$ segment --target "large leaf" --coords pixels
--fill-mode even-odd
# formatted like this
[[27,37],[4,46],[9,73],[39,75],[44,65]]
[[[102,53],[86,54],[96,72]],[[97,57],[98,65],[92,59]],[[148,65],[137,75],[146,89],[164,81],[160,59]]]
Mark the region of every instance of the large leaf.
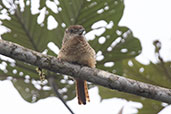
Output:
[[160,62],[155,64],[151,62],[150,64],[146,65],[144,65],[140,63],[134,59],[127,61],[125,59],[124,64],[124,71],[126,75],[125,75],[126,77],[141,81],[149,83],[160,86],[162,86],[167,88],[171,88],[170,84],[171,82],[171,62],[160,63]]
[[[27,5],[23,13],[18,10],[20,9],[15,10],[15,14],[13,15],[9,15],[11,19],[10,21],[8,20],[2,20],[4,26],[8,27],[8,28],[12,31],[3,35],[2,36],[3,39],[18,43],[19,44],[24,46],[25,47],[38,51],[43,51],[42,47],[46,48],[43,46],[47,45],[48,42],[51,41],[49,37],[48,39],[48,34],[44,32],[47,31],[46,27],[39,27],[41,26],[37,24],[37,16],[39,15],[32,15],[30,11],[30,7],[28,6]],[[42,40],[43,39],[45,40]]]
[[108,89],[103,87],[99,87],[99,91],[100,89],[99,93],[102,97],[103,99],[107,99],[115,97],[119,98],[123,98],[129,101],[131,100],[132,101],[141,102],[143,104],[143,108],[141,110],[140,108],[138,113],[141,114],[156,114],[164,107],[161,104],[161,102],[149,99],[148,99],[134,95],[126,93],[124,93],[117,91]]
[[[155,63],[151,63],[148,65],[144,65],[140,63],[134,59],[130,59],[132,60],[125,60],[123,61],[124,69],[124,74],[126,77],[152,84],[156,85],[170,88],[171,79],[170,81],[171,75],[169,75],[167,74],[171,74],[171,66],[170,68],[171,63],[169,62],[163,63],[165,64],[160,63],[154,64]],[[103,99],[116,97],[123,98],[124,98],[128,100],[138,101],[142,103],[143,105],[143,109],[140,109],[139,112],[140,114],[151,113],[158,113],[163,107],[161,104],[161,102],[148,99],[133,95],[132,95],[125,93],[113,91],[105,88],[99,87],[100,90],[99,93],[101,95]]]
[[[103,45],[99,45],[98,50],[98,51],[102,51],[102,55],[104,56],[104,59],[100,61],[98,61],[97,67],[101,69],[103,69],[112,72],[122,75],[123,71],[123,66],[122,61],[126,59],[130,59],[138,55],[141,51],[141,46],[139,40],[134,37],[133,37],[132,33],[128,28],[124,27],[119,27],[115,29],[116,28],[112,27],[114,28],[110,30],[115,30],[115,31],[113,34],[113,32],[109,30],[107,31],[103,34],[104,36],[108,35],[112,36],[112,35],[114,36],[106,40],[106,41]],[[114,65],[110,67],[111,66],[106,66],[105,63],[113,62],[114,64]],[[117,31],[121,32],[121,34],[116,34],[115,32]],[[94,44],[97,45],[97,44],[98,43]],[[111,48],[110,49],[110,50],[107,49]],[[95,49],[97,49],[96,47]]]
[[[2,35],[3,39],[18,43],[19,44],[23,46],[40,52],[47,48],[47,43],[51,42],[49,41],[55,42],[52,40],[56,40],[55,35],[51,38],[50,35],[52,31],[47,30],[47,18],[45,18],[45,22],[43,27],[37,23],[38,14],[34,15],[31,14],[31,12],[30,5],[26,5],[24,12],[20,12],[19,5],[15,4],[18,8],[16,9],[14,14],[10,12],[10,9],[8,9],[8,15],[10,16],[11,20],[1,20],[3,23],[3,25],[9,28],[11,32]],[[30,102],[33,102],[32,100],[33,96],[35,99],[35,95],[30,92],[32,91],[36,91],[37,94],[36,99],[34,102],[36,101],[40,99],[54,95],[52,91],[47,91],[33,87],[35,86],[32,80],[36,80],[35,81],[39,80],[39,77],[36,71],[36,67],[24,63],[19,61],[15,61],[15,63],[11,63],[7,61],[8,66],[7,64],[6,71],[8,72],[1,71],[1,80],[8,79],[4,77],[11,76],[13,76],[12,80],[14,85],[24,99]],[[74,91],[75,88],[73,84],[67,84],[72,80],[65,79],[61,76],[57,76],[55,79],[57,84],[61,90],[62,91],[63,89],[66,91],[61,92],[64,97],[68,100],[72,99],[75,95],[74,93],[69,91]],[[29,80],[30,83],[27,83],[24,81],[26,77],[30,77]],[[56,56],[52,51],[48,49],[48,54],[50,54]],[[31,91],[29,92],[24,90],[26,89]],[[1,1],[2,7],[3,5],[5,9],[5,7]],[[22,74],[22,79],[20,75],[20,74]],[[43,86],[48,86],[48,84],[47,84]],[[36,86],[40,86],[40,83],[39,85]],[[43,2],[40,3],[43,4]]]

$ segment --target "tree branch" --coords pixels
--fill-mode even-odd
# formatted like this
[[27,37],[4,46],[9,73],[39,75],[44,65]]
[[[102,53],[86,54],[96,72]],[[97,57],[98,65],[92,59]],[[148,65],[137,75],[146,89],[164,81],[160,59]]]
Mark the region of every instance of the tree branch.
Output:
[[72,77],[77,78],[83,79],[91,82],[111,89],[115,89],[119,91],[125,92],[137,95],[156,100],[168,103],[171,103],[171,89],[169,89],[145,83],[130,79],[120,76],[101,70],[94,68],[93,69],[88,67],[82,67],[78,65],[74,65],[67,62],[62,61],[64,62],[59,61],[56,57],[45,55],[23,47],[17,44],[2,40],[0,40],[0,54],[10,57],[14,59],[18,60],[37,66],[41,68],[47,69],[47,70],[72,76]]

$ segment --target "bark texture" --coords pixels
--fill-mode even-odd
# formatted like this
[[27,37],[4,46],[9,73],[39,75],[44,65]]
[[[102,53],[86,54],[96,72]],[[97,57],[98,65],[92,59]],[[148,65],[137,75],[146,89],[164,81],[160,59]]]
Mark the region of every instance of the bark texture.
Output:
[[81,66],[68,63],[69,62],[59,61],[56,57],[45,55],[44,55],[35,51],[25,48],[17,44],[6,41],[0,39],[0,54],[10,57],[14,59],[22,61],[51,71],[64,74],[69,75],[75,78],[78,78],[92,82],[92,83],[100,85],[111,89],[115,89],[119,91],[125,92],[137,95],[156,100],[168,103],[170,104],[171,102],[171,89],[169,89],[145,83],[130,79],[107,72],[99,69],[94,68],[84,67]]

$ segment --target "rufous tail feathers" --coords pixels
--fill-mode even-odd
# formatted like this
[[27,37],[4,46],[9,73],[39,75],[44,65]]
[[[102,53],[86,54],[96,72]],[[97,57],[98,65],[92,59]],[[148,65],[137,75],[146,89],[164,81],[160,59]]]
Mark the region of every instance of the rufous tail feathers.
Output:
[[90,102],[89,96],[88,93],[87,82],[85,80],[81,80],[77,79],[76,82],[76,92],[78,99],[78,103],[80,104],[84,104],[85,106],[86,102]]

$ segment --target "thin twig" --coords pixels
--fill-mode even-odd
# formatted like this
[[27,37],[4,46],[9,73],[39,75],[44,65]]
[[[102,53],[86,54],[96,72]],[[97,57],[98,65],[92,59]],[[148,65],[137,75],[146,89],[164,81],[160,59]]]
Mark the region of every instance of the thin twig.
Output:
[[161,51],[162,44],[161,43],[159,40],[155,40],[153,43],[153,44],[155,47],[155,53],[157,57],[159,60],[159,62],[162,64],[160,64],[164,72],[166,77],[171,81],[171,73],[170,72],[165,65],[164,61],[160,53]]
[[55,80],[53,76],[49,76],[47,77],[50,85],[53,89],[53,90],[58,98],[59,98],[66,107],[71,113],[71,114],[75,114],[74,113],[71,109],[66,103],[66,102],[62,97],[60,93],[58,91],[58,87],[56,83],[55,84]]

